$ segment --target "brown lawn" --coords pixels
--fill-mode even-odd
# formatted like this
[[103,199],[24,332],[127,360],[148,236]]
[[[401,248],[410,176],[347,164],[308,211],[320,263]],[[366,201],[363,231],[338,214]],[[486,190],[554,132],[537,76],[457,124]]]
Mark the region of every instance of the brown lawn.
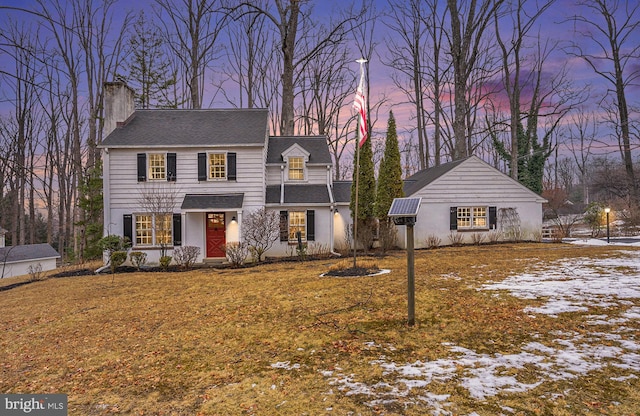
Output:
[[[541,305],[542,299],[524,299],[477,290],[481,285],[546,265],[562,258],[586,257],[594,259],[621,255],[622,248],[539,244],[490,245],[416,252],[416,327],[406,327],[406,256],[401,250],[375,260],[379,266],[392,272],[374,277],[348,278],[319,277],[339,260],[277,263],[242,269],[204,269],[171,273],[137,273],[61,278],[51,278],[0,292],[1,369],[0,393],[67,393],[71,415],[131,414],[136,415],[325,415],[369,414],[534,415],[635,415],[640,406],[640,382],[637,376],[613,382],[616,371],[613,367],[598,368],[571,379],[545,379],[539,386],[519,392],[503,392],[480,400],[461,387],[459,378],[431,382],[425,390],[406,389],[393,400],[375,402],[371,396],[343,388],[345,376],[361,386],[379,386],[402,377],[388,374],[372,363],[382,356],[396,363],[428,362],[451,357],[450,344],[488,355],[520,353],[523,345],[530,342],[550,343],[561,333],[587,334],[586,314],[568,313],[555,318],[524,313],[524,307]],[[539,370],[528,368],[506,370],[525,384],[540,379]],[[422,398],[427,392],[448,397],[442,411]],[[624,323],[627,336],[637,340],[640,327],[637,320]],[[621,328],[609,326],[603,329],[614,333]],[[15,279],[5,279],[0,286],[11,284]],[[640,299],[630,299],[638,307]]]

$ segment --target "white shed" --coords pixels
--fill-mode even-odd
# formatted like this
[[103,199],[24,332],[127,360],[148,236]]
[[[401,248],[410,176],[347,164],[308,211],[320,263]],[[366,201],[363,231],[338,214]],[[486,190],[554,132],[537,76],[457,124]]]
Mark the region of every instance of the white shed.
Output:
[[56,250],[52,248],[49,244],[38,244],[4,247],[0,247],[0,278],[10,277],[30,274],[33,271],[47,271],[55,269],[57,260],[60,256]]
[[[441,245],[448,245],[455,242],[470,243],[480,240],[486,242],[492,240],[520,240],[535,239],[542,231],[542,205],[546,200],[521,184],[488,164],[476,156],[466,158],[423,170],[406,179],[404,188],[406,197],[423,198],[415,226],[415,248],[423,248],[431,246],[437,241]],[[406,247],[405,227],[399,226],[399,243],[402,248]]]

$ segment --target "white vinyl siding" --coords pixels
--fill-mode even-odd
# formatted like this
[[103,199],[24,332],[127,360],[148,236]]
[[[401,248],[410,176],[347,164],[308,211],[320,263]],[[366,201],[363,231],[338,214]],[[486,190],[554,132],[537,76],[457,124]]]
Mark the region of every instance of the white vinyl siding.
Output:
[[[112,220],[123,213],[130,213],[138,205],[144,191],[159,186],[176,193],[176,210],[180,207],[185,194],[199,194],[212,193],[211,183],[199,183],[198,178],[197,153],[207,151],[207,149],[171,149],[176,155],[176,162],[179,174],[176,182],[165,182],[161,184],[157,181],[147,182],[137,182],[137,150],[110,149],[108,163],[105,167],[105,175],[109,175],[108,183],[112,213]],[[216,181],[215,193],[244,193],[243,207],[260,206],[264,205],[265,189],[264,154],[262,147],[252,147],[250,148],[229,148],[228,152],[237,152],[237,181]]]
[[[427,236],[438,237],[443,245],[451,244],[450,214],[452,207],[462,208],[469,207],[469,227],[458,226],[457,231],[469,230],[471,232],[464,233],[465,243],[470,243],[474,233],[486,233],[490,233],[488,207],[496,207],[497,211],[503,208],[515,208],[521,220],[521,228],[528,238],[541,229],[542,219],[542,203],[544,199],[517,182],[476,157],[471,157],[422,188],[408,196],[423,199],[414,230],[417,248],[425,247]],[[398,227],[400,247],[405,247],[405,227]],[[486,208],[486,215],[477,210],[474,224],[473,207],[478,208]],[[456,225],[462,225],[459,221]]]

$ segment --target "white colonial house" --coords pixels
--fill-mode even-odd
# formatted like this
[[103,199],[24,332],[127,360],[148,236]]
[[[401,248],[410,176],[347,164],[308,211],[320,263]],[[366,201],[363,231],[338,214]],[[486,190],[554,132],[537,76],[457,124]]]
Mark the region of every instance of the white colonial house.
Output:
[[[325,136],[268,136],[268,109],[135,110],[132,90],[122,82],[105,84],[105,138],[100,146],[103,158],[104,234],[126,236],[131,240],[133,250],[146,252],[150,263],[158,263],[162,247],[170,252],[177,246],[195,246],[200,248],[200,262],[225,258],[224,244],[243,240],[243,219],[252,211],[264,208],[276,212],[280,219],[280,238],[265,255],[282,256],[295,254],[298,232],[303,243],[330,251],[350,243],[345,237],[352,221],[349,209],[351,181],[332,181],[333,165]],[[471,243],[480,238],[485,242],[496,237],[507,240],[513,236],[531,238],[541,231],[543,198],[476,157],[472,156],[415,173],[405,181],[405,196],[423,200],[414,231],[416,248],[431,246],[427,238],[439,240],[442,246],[457,242]],[[400,247],[405,247],[405,227],[399,226]]]
[[[146,252],[150,263],[159,262],[161,247],[168,247],[168,256],[174,247],[195,246],[201,248],[199,261],[225,258],[224,244],[242,240],[243,219],[252,211],[265,207],[278,213],[280,220],[280,238],[265,255],[282,256],[295,253],[298,231],[304,244],[318,244],[328,251],[333,251],[335,238],[340,239],[344,229],[341,214],[335,212],[339,203],[333,196],[332,163],[325,136],[269,137],[268,132],[268,109],[135,110],[132,90],[124,84],[116,82],[105,84],[105,138],[101,145],[103,161],[104,234],[130,237],[133,250]],[[344,217],[349,218],[348,210],[343,210]],[[341,229],[334,233],[336,222]]]
[[[470,243],[480,239],[485,242],[495,239],[501,240],[518,239],[534,239],[542,231],[542,204],[547,201],[521,184],[488,164],[476,156],[458,160],[420,171],[405,180],[404,190],[406,197],[421,198],[421,203],[414,228],[415,248],[422,248],[432,245],[427,240],[440,241],[440,245],[450,245],[455,238],[462,243]],[[405,226],[399,226],[399,241],[402,248],[406,247]]]

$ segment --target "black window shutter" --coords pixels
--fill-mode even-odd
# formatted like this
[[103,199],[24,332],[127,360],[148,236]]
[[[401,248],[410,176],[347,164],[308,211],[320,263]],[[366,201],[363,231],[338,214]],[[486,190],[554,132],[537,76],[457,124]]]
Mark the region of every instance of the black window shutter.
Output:
[[173,245],[176,246],[181,246],[182,242],[181,234],[182,230],[181,225],[181,214],[175,214],[174,212],[173,217]]
[[138,182],[142,182],[146,181],[146,154],[144,153],[138,153],[137,156],[137,178]]
[[231,181],[235,181],[237,179],[236,170],[236,153],[227,153],[227,179]]
[[497,207],[493,206],[489,208],[489,228],[492,229],[497,229]]
[[288,212],[286,211],[280,211],[280,241],[288,241],[289,237],[288,220]]
[[207,166],[206,153],[198,153],[198,181],[206,181],[207,179]]
[[175,182],[177,177],[176,173],[177,163],[177,158],[176,153],[167,153],[167,181],[174,182]]
[[307,213],[306,217],[307,225],[307,241],[315,241],[315,211],[313,210],[308,210]]
[[457,230],[457,207],[450,207],[450,230]]
[[130,214],[124,214],[123,217],[123,237],[128,238],[130,242],[133,242],[133,226],[132,215]]

